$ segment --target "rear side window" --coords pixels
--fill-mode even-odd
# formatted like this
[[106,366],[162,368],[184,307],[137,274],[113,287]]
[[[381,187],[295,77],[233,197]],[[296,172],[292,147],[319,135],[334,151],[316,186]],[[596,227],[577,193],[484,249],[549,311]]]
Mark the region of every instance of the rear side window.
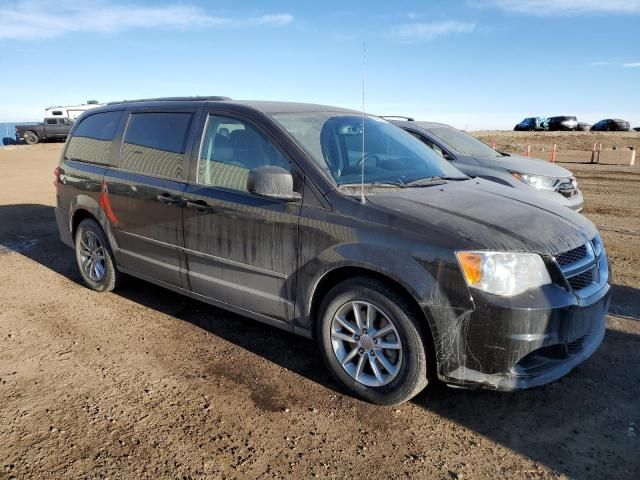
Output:
[[184,154],[186,149],[187,139],[193,116],[191,113],[174,113],[155,112],[151,113],[133,113],[130,117],[125,134],[122,149],[120,167],[124,169],[150,175],[180,179],[185,178],[186,174],[184,167]]
[[108,165],[111,155],[111,146],[116,130],[121,113],[120,111],[114,111],[94,114],[83,119],[77,127],[67,146],[66,157],[72,160],[81,161],[103,165]]

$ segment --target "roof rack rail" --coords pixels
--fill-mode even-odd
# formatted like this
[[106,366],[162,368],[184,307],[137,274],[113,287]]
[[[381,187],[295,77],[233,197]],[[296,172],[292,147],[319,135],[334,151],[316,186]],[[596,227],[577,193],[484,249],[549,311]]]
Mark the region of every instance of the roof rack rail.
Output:
[[128,103],[148,102],[155,101],[226,101],[233,100],[229,97],[223,96],[184,96],[182,97],[166,97],[152,98],[138,99],[115,101],[107,103],[107,105],[121,104]]
[[414,121],[416,120],[412,117],[403,116],[397,115],[382,115],[381,118],[388,119],[402,119],[408,121]]

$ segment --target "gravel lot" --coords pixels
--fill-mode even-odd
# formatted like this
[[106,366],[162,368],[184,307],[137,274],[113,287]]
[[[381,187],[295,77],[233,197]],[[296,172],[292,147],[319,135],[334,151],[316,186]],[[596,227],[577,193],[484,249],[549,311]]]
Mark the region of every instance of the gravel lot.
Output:
[[586,196],[585,214],[600,227],[614,270],[614,295],[604,343],[594,356],[559,382],[535,390],[510,394],[455,390],[436,385],[410,403],[395,408],[375,407],[345,396],[325,371],[311,342],[133,279],[117,293],[97,294],[80,285],[72,253],[58,241],[54,218],[53,174],[61,144],[48,144],[0,151],[0,353],[0,478],[270,478],[274,477],[463,478],[640,478],[640,169],[569,165],[577,175]]

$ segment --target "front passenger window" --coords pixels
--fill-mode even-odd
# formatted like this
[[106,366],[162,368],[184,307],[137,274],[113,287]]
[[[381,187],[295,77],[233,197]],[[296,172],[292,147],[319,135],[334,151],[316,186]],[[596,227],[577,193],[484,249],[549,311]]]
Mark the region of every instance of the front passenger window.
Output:
[[240,120],[227,117],[210,115],[207,121],[199,157],[197,182],[204,185],[220,187],[247,192],[248,175],[250,170],[263,166],[279,166],[291,172],[290,163],[283,155],[264,135],[249,124]]

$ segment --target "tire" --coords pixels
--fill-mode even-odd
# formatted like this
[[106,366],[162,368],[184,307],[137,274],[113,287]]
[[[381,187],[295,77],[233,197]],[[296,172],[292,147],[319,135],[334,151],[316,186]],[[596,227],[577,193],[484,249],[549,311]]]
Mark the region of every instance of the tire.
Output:
[[[426,347],[432,344],[425,336],[417,319],[418,315],[402,293],[383,281],[365,277],[356,277],[338,284],[329,291],[322,302],[316,327],[317,340],[325,363],[338,383],[355,396],[369,402],[380,405],[396,405],[411,399],[427,386],[430,376]],[[372,319],[366,332],[355,323],[355,310],[361,315],[360,327],[365,327],[365,317]],[[382,343],[395,348],[381,348]],[[336,316],[345,321],[337,321]],[[351,331],[344,326],[350,326]]]
[[[76,231],[74,242],[75,246],[76,259],[79,271],[86,285],[93,290],[99,292],[108,292],[114,290],[119,283],[120,275],[117,270],[111,249],[105,234],[102,229],[96,221],[91,219],[85,219],[79,225]],[[94,252],[93,257],[89,257],[89,252]]]
[[39,138],[37,134],[35,132],[31,131],[27,131],[24,136],[24,141],[29,145],[34,145],[38,143],[39,142]]

